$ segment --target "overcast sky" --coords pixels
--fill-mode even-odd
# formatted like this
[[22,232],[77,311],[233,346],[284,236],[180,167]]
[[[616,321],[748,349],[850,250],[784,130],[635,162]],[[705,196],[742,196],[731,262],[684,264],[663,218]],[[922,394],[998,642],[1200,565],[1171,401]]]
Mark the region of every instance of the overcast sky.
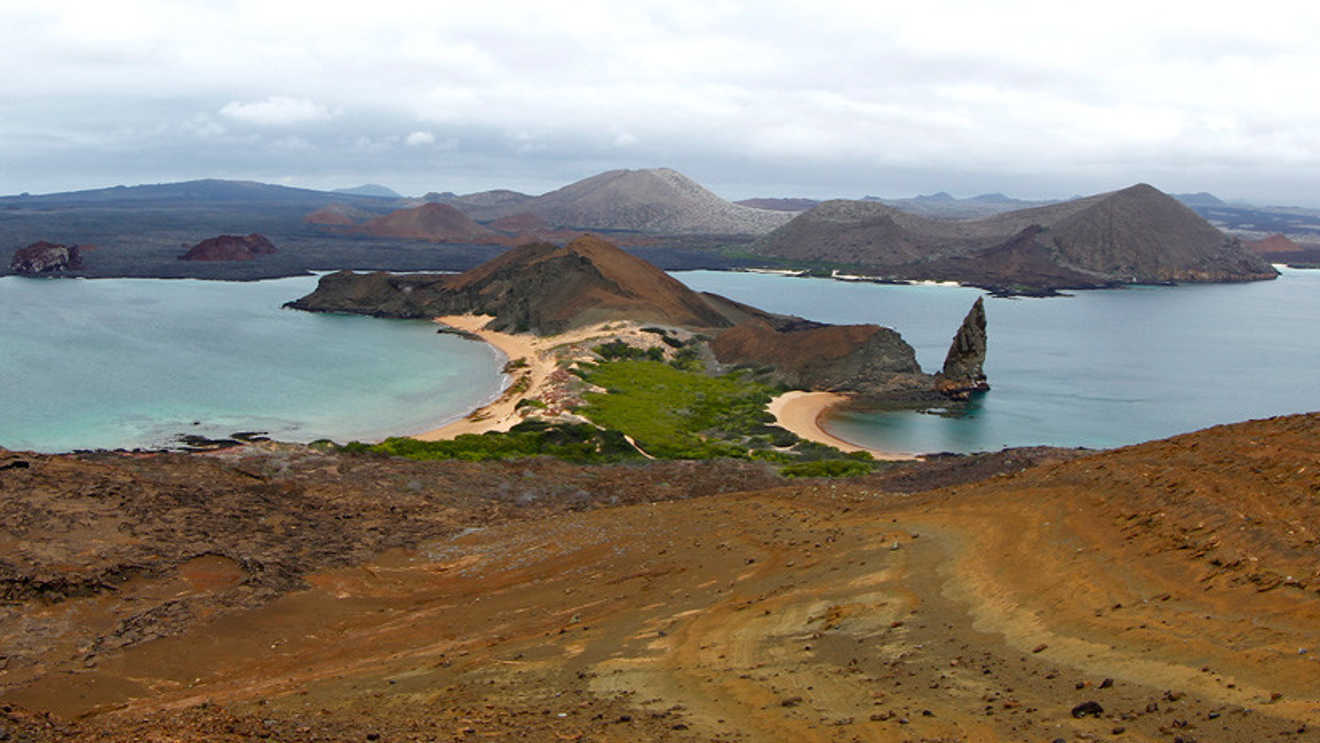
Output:
[[57,0],[23,3],[0,0],[0,42],[6,65],[0,80],[0,193],[39,192],[208,177],[241,178],[319,188],[381,183],[408,195],[505,187],[538,193],[609,168],[673,166],[724,196],[901,196],[945,190],[961,197],[995,190],[1019,197],[1061,197],[1148,182],[1169,192],[1200,191],[1273,203],[1320,205],[1320,4],[1124,2],[809,2],[470,2],[383,0],[361,3],[290,0]]

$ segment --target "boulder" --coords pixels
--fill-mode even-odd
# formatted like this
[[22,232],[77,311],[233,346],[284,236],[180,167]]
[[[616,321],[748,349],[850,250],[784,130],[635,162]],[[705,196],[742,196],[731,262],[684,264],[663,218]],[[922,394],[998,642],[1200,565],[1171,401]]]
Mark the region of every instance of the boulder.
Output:
[[11,261],[10,270],[22,274],[39,274],[82,269],[82,259],[77,245],[69,246],[42,241],[29,245],[16,251]]

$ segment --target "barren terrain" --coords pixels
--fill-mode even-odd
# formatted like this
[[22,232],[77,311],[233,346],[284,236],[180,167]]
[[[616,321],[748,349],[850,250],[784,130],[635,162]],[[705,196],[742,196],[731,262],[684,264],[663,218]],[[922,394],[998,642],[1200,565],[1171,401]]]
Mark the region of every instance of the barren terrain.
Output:
[[1227,741],[1310,740],[1320,722],[1320,540],[1320,414],[1238,424],[1110,452],[1035,450],[890,465],[875,475],[844,481],[781,481],[758,465],[725,462],[582,468],[544,460],[478,465],[402,462],[265,444],[206,456],[0,455],[1,550],[4,572],[4,731],[16,740],[360,740]]

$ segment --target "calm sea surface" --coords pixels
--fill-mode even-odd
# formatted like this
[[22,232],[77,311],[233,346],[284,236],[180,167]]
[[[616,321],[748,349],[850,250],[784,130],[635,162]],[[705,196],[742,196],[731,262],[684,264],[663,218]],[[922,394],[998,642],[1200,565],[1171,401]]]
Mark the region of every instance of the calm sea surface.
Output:
[[[3,277],[0,285],[0,447],[54,451],[76,448],[149,446],[169,443],[179,433],[221,434],[260,429],[285,440],[364,439],[421,431],[460,416],[499,392],[499,359],[486,345],[435,334],[430,324],[280,310],[281,303],[311,291],[315,277],[244,283],[179,280],[37,280]],[[986,369],[993,388],[959,418],[917,412],[841,413],[826,425],[850,441],[893,451],[978,451],[1033,444],[1110,447],[1245,419],[1320,409],[1320,272],[1286,270],[1278,281],[1245,284],[1131,288],[1048,299],[987,299],[989,350]],[[899,329],[928,371],[938,370],[954,331],[980,290],[938,286],[890,286],[740,273],[698,271],[675,274],[688,285],[772,310],[834,323],[879,323]]]
[[[1105,447],[1135,443],[1228,422],[1320,409],[1320,272],[1283,269],[1283,276],[1272,282],[1132,288],[1084,292],[1062,299],[986,299],[989,338],[986,370],[992,389],[959,418],[913,412],[842,412],[825,423],[840,438],[883,450],[913,452],[998,450],[1003,447],[1038,444]],[[676,275],[695,289],[710,291],[771,310],[834,323],[877,323],[896,328],[913,347],[926,371],[938,371],[956,328],[980,291],[961,287],[876,285],[726,272],[685,272]]]
[[0,447],[46,451],[163,445],[181,433],[220,435],[257,429],[287,441],[371,439],[426,430],[467,413],[499,392],[501,360],[489,346],[437,333],[430,323],[308,313],[281,309],[279,305],[313,290],[316,277],[241,283],[182,280],[44,280],[0,277]]

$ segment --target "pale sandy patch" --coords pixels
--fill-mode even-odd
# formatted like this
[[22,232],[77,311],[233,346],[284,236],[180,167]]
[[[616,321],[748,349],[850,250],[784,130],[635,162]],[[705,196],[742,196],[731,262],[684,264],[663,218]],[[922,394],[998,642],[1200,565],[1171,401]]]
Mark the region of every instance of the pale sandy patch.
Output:
[[869,453],[876,459],[894,461],[919,459],[915,454],[883,451],[853,444],[830,434],[821,425],[821,418],[833,407],[847,401],[847,397],[838,393],[819,391],[814,392],[790,391],[776,397],[768,404],[768,410],[775,418],[776,424],[804,439],[834,447],[848,453],[862,451]]
[[468,433],[505,432],[524,419],[516,406],[524,399],[538,399],[544,392],[551,375],[560,364],[554,349],[598,338],[641,335],[640,330],[628,323],[604,323],[556,335],[513,334],[485,329],[486,324],[494,317],[489,315],[453,315],[434,318],[436,323],[471,333],[497,349],[512,362],[522,361],[525,365],[510,370],[511,382],[496,400],[449,424],[414,436],[418,439],[430,441],[450,439]]

